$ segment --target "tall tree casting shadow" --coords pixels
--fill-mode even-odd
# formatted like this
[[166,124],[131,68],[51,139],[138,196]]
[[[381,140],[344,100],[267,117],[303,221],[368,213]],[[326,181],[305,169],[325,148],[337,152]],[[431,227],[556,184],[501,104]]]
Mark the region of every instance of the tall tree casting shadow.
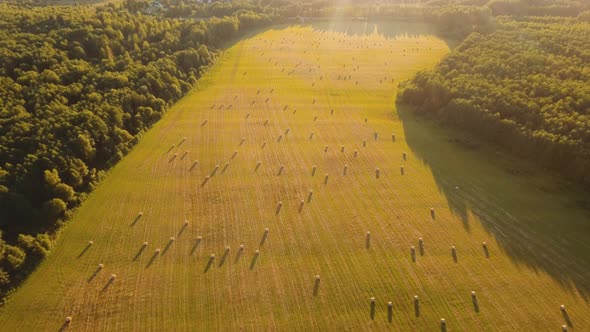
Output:
[[[588,303],[590,290],[590,241],[586,241],[590,235],[580,226],[588,223],[590,216],[590,210],[575,206],[575,202],[565,202],[560,191],[544,191],[543,188],[535,187],[534,178],[527,178],[526,174],[510,172],[499,164],[490,163],[488,150],[480,151],[478,146],[470,141],[460,138],[462,134],[441,129],[431,120],[415,115],[407,106],[398,104],[397,110],[405,132],[405,139],[413,152],[431,171],[439,190],[445,197],[452,213],[460,218],[466,232],[470,232],[470,214],[476,215],[484,228],[497,242],[515,263],[523,264],[536,271],[544,271],[566,288],[578,291]],[[486,257],[493,256],[493,249],[485,245],[483,249]],[[568,211],[567,219],[555,211]],[[481,158],[475,158],[473,154],[481,153]],[[590,196],[587,192],[581,195]]]

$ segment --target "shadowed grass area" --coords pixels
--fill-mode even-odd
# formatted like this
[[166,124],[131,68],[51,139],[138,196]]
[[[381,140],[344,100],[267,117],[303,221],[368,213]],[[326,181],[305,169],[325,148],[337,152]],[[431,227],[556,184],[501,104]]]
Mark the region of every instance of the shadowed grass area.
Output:
[[[402,25],[380,26],[365,34],[348,34],[322,27],[298,26],[270,29],[233,44],[201,80],[198,89],[178,103],[109,174],[78,211],[49,256],[0,311],[0,330],[60,330],[66,317],[74,317],[67,327],[77,331],[190,330],[439,330],[443,316],[448,330],[548,330],[565,325],[590,326],[590,310],[583,287],[588,265],[575,266],[586,261],[588,226],[582,221],[587,212],[574,203],[583,195],[562,190],[561,198],[538,189],[539,182],[551,190],[559,182],[536,171],[524,178],[507,176],[504,167],[517,168],[516,162],[482,148],[475,149],[444,139],[451,134],[411,116],[407,111],[396,112],[394,98],[398,82],[438,62],[449,50],[447,43],[419,29]],[[551,268],[547,258],[559,259],[556,271]],[[88,282],[100,262],[105,268]],[[92,249],[79,256],[89,241],[93,241]],[[146,252],[138,251],[144,241],[150,244]],[[141,219],[130,226],[139,211],[143,212]],[[558,220],[564,221],[561,226],[542,220]],[[240,248],[234,256],[226,247]],[[401,33],[380,34],[389,28]],[[565,304],[568,323],[559,305]],[[449,250],[456,247],[456,263]]]

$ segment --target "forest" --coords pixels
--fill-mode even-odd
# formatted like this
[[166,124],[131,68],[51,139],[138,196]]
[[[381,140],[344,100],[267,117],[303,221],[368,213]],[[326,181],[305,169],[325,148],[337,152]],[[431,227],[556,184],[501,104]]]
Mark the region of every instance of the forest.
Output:
[[223,16],[204,20],[180,20],[142,14],[146,3],[130,1],[123,4],[93,7],[34,7],[0,4],[0,226],[4,240],[0,240],[0,289],[4,291],[15,281],[21,280],[50,249],[52,241],[62,223],[70,218],[73,208],[79,205],[99,182],[107,169],[121,159],[137,142],[143,133],[163,115],[170,106],[195,86],[204,69],[215,61],[220,46],[247,29],[270,23],[274,13],[258,8],[253,12],[229,6]]
[[435,69],[417,74],[415,78],[401,84],[398,96],[400,102],[413,105],[417,113],[424,114],[456,127],[464,129],[478,136],[502,146],[517,155],[534,160],[546,168],[555,170],[578,182],[590,183],[590,12],[585,12],[574,18],[541,17],[512,19],[505,18],[497,20],[495,31],[488,34],[473,33],[445,58]]

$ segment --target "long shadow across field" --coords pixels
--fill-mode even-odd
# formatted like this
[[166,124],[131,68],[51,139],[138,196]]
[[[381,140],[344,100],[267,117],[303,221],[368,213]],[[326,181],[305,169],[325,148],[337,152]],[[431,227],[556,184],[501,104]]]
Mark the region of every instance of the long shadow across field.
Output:
[[[573,186],[566,187],[555,179],[543,175],[541,171],[521,161],[512,160],[495,152],[493,147],[478,143],[460,133],[453,133],[440,128],[430,120],[414,115],[407,107],[398,104],[397,109],[404,128],[407,143],[418,158],[430,168],[439,190],[444,194],[452,212],[460,218],[466,231],[470,232],[470,214],[476,215],[485,229],[494,236],[501,247],[515,262],[547,273],[565,287],[579,292],[588,303],[590,294],[590,240],[590,228],[588,224],[590,217],[590,209],[579,202],[590,202],[590,194]],[[493,258],[494,253],[490,248],[489,255]]]

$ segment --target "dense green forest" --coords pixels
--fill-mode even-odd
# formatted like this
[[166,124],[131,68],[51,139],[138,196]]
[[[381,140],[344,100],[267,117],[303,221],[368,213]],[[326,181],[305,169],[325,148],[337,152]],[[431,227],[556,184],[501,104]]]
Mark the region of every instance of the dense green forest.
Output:
[[178,20],[142,14],[146,3],[131,1],[124,4],[99,7],[28,7],[0,4],[0,225],[6,242],[0,239],[0,288],[5,290],[12,280],[20,280],[50,249],[52,236],[62,223],[69,218],[72,208],[80,204],[105,174],[105,170],[121,159],[138,140],[143,132],[159,119],[170,105],[195,86],[204,68],[213,62],[220,46],[246,29],[270,23],[274,14],[261,8],[253,7],[254,12],[228,6],[222,17],[203,20]]
[[495,32],[488,34],[472,34],[456,49],[451,52],[435,69],[419,73],[415,78],[400,85],[399,101],[413,105],[418,113],[427,114],[451,125],[468,130],[477,135],[505,147],[516,154],[536,161],[545,167],[557,170],[577,181],[590,183],[590,13],[586,12],[575,18],[557,18],[499,19]]

